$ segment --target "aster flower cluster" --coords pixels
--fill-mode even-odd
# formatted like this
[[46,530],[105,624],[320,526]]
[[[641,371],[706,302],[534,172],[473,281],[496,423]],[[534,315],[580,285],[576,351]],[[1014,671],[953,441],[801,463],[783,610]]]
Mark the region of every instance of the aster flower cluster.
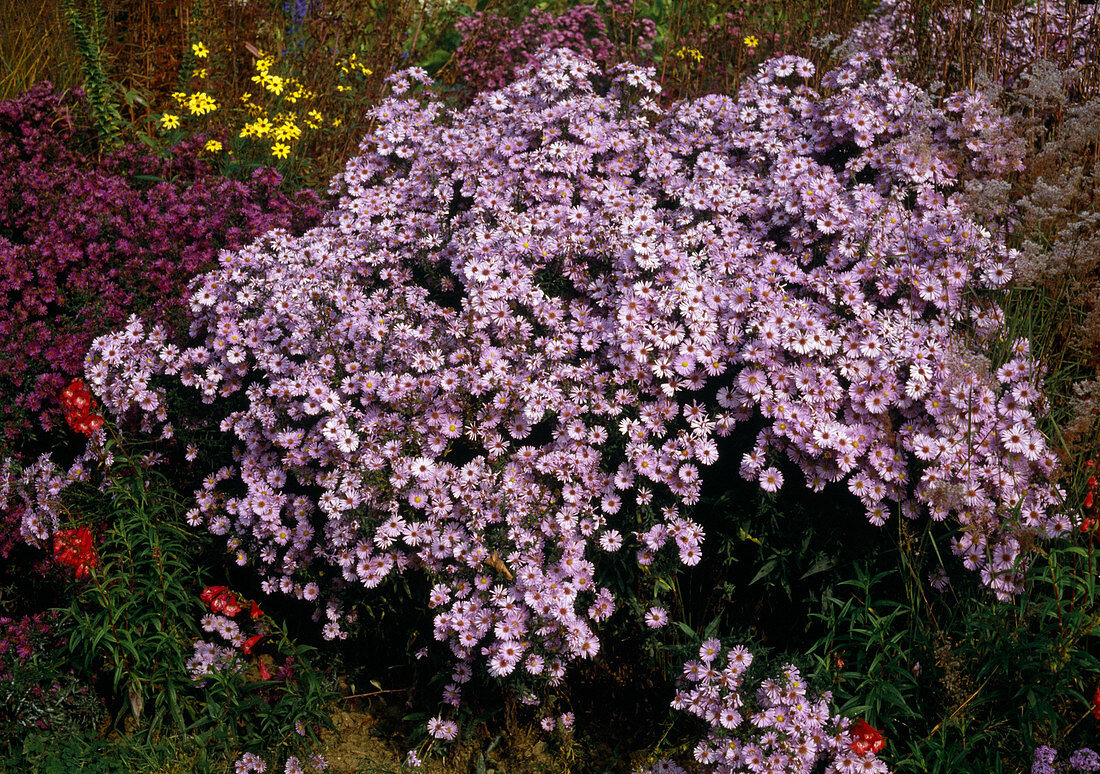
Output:
[[[808,87],[814,65],[793,55],[769,60],[734,98],[713,95],[660,109],[652,70],[615,67],[607,93],[596,90],[596,65],[564,49],[548,53],[518,81],[457,112],[408,92],[423,70],[393,77],[394,96],[372,111],[377,129],[332,186],[340,205],[300,239],[279,231],[242,250],[222,252],[220,266],[193,284],[194,346],[180,347],[137,319],[93,344],[85,374],[106,407],[118,415],[137,409],[166,423],[162,375],[196,388],[208,404],[239,394],[247,406],[225,415],[221,428],[239,438],[238,463],[210,475],[191,515],[262,570],[265,587],[306,597],[305,570],[319,560],[336,566],[344,582],[374,588],[391,574],[415,567],[430,574],[436,639],[448,643],[459,663],[447,695],[455,702],[479,655],[495,676],[520,671],[559,680],[568,661],[597,653],[596,625],[615,610],[613,595],[596,584],[596,561],[630,542],[643,565],[668,546],[688,566],[699,561],[703,531],[678,510],[699,500],[701,468],[717,460],[717,440],[754,414],[768,421],[740,470],[769,490],[782,486],[784,459],[798,467],[812,490],[845,481],[879,524],[897,502],[906,516],[954,517],[967,528],[955,549],[1002,596],[1015,591],[1016,529],[1058,535],[1071,525],[1047,513],[1061,494],[1047,482],[1057,463],[1035,424],[1042,407],[1038,370],[1021,340],[1010,362],[996,367],[979,353],[1001,320],[986,292],[1009,281],[1013,256],[1000,239],[966,217],[953,190],[962,174],[1000,174],[1021,164],[1010,126],[979,93],[957,94],[938,108],[885,61],[861,54],[823,77],[824,94]],[[341,636],[339,604],[330,601],[325,636]]]
[[197,641],[194,645],[194,651],[192,656],[187,662],[186,666],[194,680],[199,681],[209,677],[213,674],[222,672],[239,673],[244,672],[247,666],[239,653],[239,649],[228,647],[205,641]]
[[[36,546],[44,546],[59,527],[64,506],[63,493],[72,483],[88,479],[83,455],[67,469],[61,468],[48,452],[31,463],[19,468],[10,457],[3,460],[6,475],[0,482],[0,510],[19,519],[15,531],[19,541]],[[97,435],[102,436],[102,431],[96,431]]]
[[[321,772],[329,767],[322,755],[312,755],[305,764],[296,756],[289,756],[282,768],[282,774],[304,774],[308,771],[313,772]],[[261,756],[251,753],[245,753],[235,762],[233,771],[237,774],[248,774],[252,771],[256,774],[263,774],[268,771],[267,763]]]
[[[776,677],[751,682],[753,655],[742,645],[727,650],[723,656],[719,640],[708,640],[700,647],[699,658],[687,662],[672,707],[704,719],[709,725],[708,733],[695,747],[694,756],[706,772],[717,774],[776,772],[807,774],[824,762],[827,771],[848,774],[859,772],[887,772],[887,766],[874,755],[882,746],[882,736],[864,722],[855,724],[829,713],[830,693],[812,697],[798,669],[787,664]],[[677,765],[664,760],[648,774],[679,769]],[[873,737],[877,744],[868,744],[867,740]]]
[[1074,751],[1066,761],[1057,761],[1058,750],[1049,746],[1041,746],[1036,749],[1031,774],[1054,774],[1062,772],[1093,772],[1100,771],[1100,755],[1090,748],[1084,748]]
[[33,615],[25,615],[18,618],[0,616],[0,681],[10,681],[13,676],[13,670],[31,658],[35,652],[35,646],[54,630],[53,613],[38,613]]

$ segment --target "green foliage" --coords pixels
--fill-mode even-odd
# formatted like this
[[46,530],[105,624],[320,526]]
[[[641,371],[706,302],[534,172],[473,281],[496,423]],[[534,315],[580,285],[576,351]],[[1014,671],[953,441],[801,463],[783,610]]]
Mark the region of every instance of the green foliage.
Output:
[[181,527],[182,499],[169,488],[161,472],[143,466],[111,440],[105,451],[122,454],[123,462],[106,477],[105,497],[87,498],[80,503],[80,512],[107,515],[99,566],[91,570],[91,582],[79,587],[66,616],[71,633],[67,649],[76,667],[87,674],[106,673],[114,694],[126,699],[119,716],[128,712],[140,722],[147,708],[150,732],[161,729],[167,722],[179,730],[185,726],[180,697],[191,686],[185,663],[199,632],[196,621],[202,610],[196,585],[201,582],[201,571],[188,560],[195,554],[195,540]]
[[98,698],[87,683],[78,679],[66,670],[67,664],[51,640],[56,638],[46,634],[40,638],[30,659],[17,661],[11,666],[11,672],[0,681],[0,752],[22,749],[28,735],[48,728],[50,733],[68,736],[93,731],[105,714]]
[[1029,765],[1033,745],[1044,743],[1071,748],[1089,743],[1081,720],[1089,715],[1089,699],[1100,672],[1097,636],[1100,632],[1100,604],[1096,592],[1096,560],[1094,550],[1064,541],[1032,550],[1023,593],[1014,601],[998,602],[961,568],[958,579],[941,592],[926,588],[925,572],[941,566],[931,528],[918,536],[902,525],[897,550],[859,563],[854,577],[839,584],[820,617],[826,631],[815,648],[818,678],[830,682],[841,713],[864,716],[874,725],[884,728],[889,742],[884,757],[896,772],[973,771],[1021,770]]
[[24,770],[36,774],[66,774],[73,771],[86,772],[90,774],[126,774],[129,770],[124,759],[116,754],[105,754],[111,751],[112,745],[87,734],[64,736],[49,734],[37,734],[27,739],[22,750],[21,762]]
[[277,655],[274,665],[282,664],[282,670],[266,680],[254,667],[242,672],[229,669],[214,672],[205,685],[201,714],[187,732],[199,742],[200,752],[197,764],[201,770],[219,760],[230,761],[239,751],[249,751],[282,764],[292,754],[304,760],[309,751],[320,744],[319,730],[333,728],[328,712],[335,695],[328,681],[318,669],[315,657],[316,648],[292,642],[282,625],[272,623],[268,649],[273,646]]
[[89,0],[89,7],[86,12],[78,9],[75,0],[62,0],[62,6],[80,55],[89,107],[100,139],[106,146],[113,147],[119,145],[122,116],[113,101],[115,86],[107,77],[105,61],[105,37],[106,15],[101,0]]
[[[167,739],[192,749],[194,771],[219,770],[244,751],[283,763],[292,754],[304,760],[319,743],[318,730],[331,727],[327,712],[334,696],[328,678],[318,669],[312,647],[294,642],[282,624],[265,615],[257,623],[265,637],[249,662],[241,661],[242,668],[222,670],[197,683],[188,668],[195,642],[204,636],[197,622],[205,609],[199,599],[205,576],[201,540],[182,523],[183,501],[152,455],[138,457],[113,433],[100,453],[102,484],[67,494],[69,511],[102,535],[86,579],[73,580],[71,606],[64,611],[59,629],[68,635],[61,659],[76,669],[77,674],[105,686],[116,713],[116,725],[125,718],[125,730],[140,731],[144,743],[135,749],[151,751]],[[43,753],[42,771],[51,771],[51,753]],[[85,752],[90,741],[73,741]]]

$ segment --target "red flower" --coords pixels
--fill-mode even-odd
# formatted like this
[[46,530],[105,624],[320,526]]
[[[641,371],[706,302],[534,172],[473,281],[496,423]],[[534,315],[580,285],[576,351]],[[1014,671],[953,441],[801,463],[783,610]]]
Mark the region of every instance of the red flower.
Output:
[[260,635],[255,635],[245,640],[241,647],[242,651],[247,655],[251,655],[252,650],[255,646],[265,635],[259,634]]
[[252,600],[250,614],[252,619],[255,620],[259,618],[263,613],[256,602]]
[[224,586],[212,586],[205,589],[200,596],[201,600],[206,603],[213,612],[233,617],[242,610],[235,594]]
[[83,412],[91,407],[91,397],[81,379],[75,377],[70,383],[62,392],[60,398],[62,407],[69,411],[76,410]]
[[103,418],[94,412],[95,404],[85,385],[79,378],[75,378],[62,392],[60,398],[62,406],[67,412],[66,418],[68,423],[73,430],[89,436],[103,425]]
[[209,586],[200,595],[200,599],[205,603],[209,605],[214,598],[229,590],[227,586]]
[[215,612],[222,613],[230,617],[233,617],[242,610],[235,596],[232,592],[227,592],[214,600],[211,604],[211,609]]
[[269,680],[273,677],[268,670],[265,663],[261,660],[258,663],[258,669],[261,679],[265,680]]
[[98,565],[98,559],[94,548],[92,533],[85,527],[57,531],[54,536],[54,551],[55,559],[61,564],[68,565],[74,569],[76,578],[81,578],[88,574],[90,570]]
[[1095,719],[1100,720],[1100,686],[1098,686],[1094,694],[1092,701],[1092,713]]
[[852,726],[851,733],[852,738],[851,749],[858,755],[872,754],[882,750],[885,744],[884,738],[881,732],[868,724],[865,720],[860,719]]

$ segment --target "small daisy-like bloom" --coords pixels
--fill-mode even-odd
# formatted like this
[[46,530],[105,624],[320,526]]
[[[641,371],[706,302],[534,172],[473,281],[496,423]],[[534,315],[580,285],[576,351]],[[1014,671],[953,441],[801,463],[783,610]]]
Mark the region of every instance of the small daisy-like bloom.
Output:
[[214,153],[221,151],[223,147],[221,143],[216,140],[210,140],[205,143],[204,148],[206,151]]
[[272,145],[271,150],[272,155],[279,158],[285,158],[289,155],[290,149],[288,145],[284,143],[278,142]]
[[750,48],[754,48],[759,45],[759,39],[755,36],[751,35],[744,38],[743,41],[744,45]]
[[438,739],[445,740],[452,740],[456,738],[458,729],[457,724],[453,721],[445,721],[437,716],[432,718],[428,722],[427,729],[430,735]]
[[177,129],[180,125],[180,119],[178,115],[167,113],[163,113],[158,122],[163,129]]
[[768,467],[761,471],[759,478],[761,488],[768,492],[775,492],[783,485],[783,477],[779,470],[774,467]]
[[731,649],[727,655],[728,661],[730,666],[743,671],[749,667],[753,660],[753,655],[744,646],[738,645]]
[[193,55],[197,58],[207,58],[209,51],[202,42],[198,42],[192,45],[192,49]]
[[700,660],[708,664],[712,662],[718,655],[721,645],[720,640],[711,637],[702,643],[699,654]]
[[595,636],[586,638],[579,643],[576,650],[582,658],[594,658],[600,648],[599,640]]
[[619,549],[623,543],[621,534],[616,530],[612,529],[608,529],[599,537],[599,543],[602,549],[609,552],[613,552]]
[[649,609],[645,615],[645,622],[648,627],[656,629],[665,626],[668,621],[668,615],[666,610],[659,606],[654,606]]

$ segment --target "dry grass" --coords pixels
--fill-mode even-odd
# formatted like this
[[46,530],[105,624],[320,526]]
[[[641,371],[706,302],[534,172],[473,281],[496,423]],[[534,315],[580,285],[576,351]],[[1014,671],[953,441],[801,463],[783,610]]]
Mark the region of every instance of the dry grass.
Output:
[[79,55],[73,43],[57,0],[28,0],[24,2],[15,0],[7,4],[0,27],[0,101],[17,96],[38,81],[49,80],[59,87],[72,87],[81,82]]

